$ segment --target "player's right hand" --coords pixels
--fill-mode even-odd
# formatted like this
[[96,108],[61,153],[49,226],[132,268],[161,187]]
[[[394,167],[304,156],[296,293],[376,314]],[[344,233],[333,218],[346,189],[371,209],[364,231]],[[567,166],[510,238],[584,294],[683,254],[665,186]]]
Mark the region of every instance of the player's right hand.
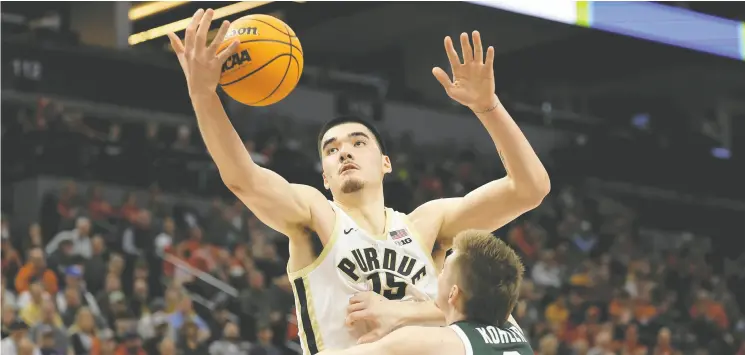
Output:
[[230,24],[227,20],[223,22],[217,34],[211,43],[207,44],[207,36],[214,13],[212,9],[205,10],[199,9],[194,15],[190,23],[185,30],[185,38],[183,43],[173,32],[168,34],[172,46],[186,77],[190,96],[208,93],[214,93],[219,82],[222,64],[236,51],[239,43],[237,39],[221,52],[217,53],[218,48],[223,40]]

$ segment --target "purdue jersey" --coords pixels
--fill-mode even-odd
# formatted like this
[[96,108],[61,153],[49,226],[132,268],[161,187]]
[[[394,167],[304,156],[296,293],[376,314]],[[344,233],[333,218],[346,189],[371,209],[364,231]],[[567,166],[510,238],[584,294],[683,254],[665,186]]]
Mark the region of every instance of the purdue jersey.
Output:
[[362,229],[340,207],[330,201],[336,215],[335,226],[328,242],[312,264],[296,272],[287,272],[294,290],[300,340],[305,355],[317,353],[326,349],[343,349],[356,345],[359,335],[345,326],[346,311],[350,297],[358,292],[373,291],[391,300],[408,300],[412,298],[411,288],[415,287],[433,300],[437,291],[437,273],[431,258],[431,251],[423,248],[416,231],[412,229],[405,215],[387,208],[385,235],[375,236]]
[[465,355],[533,355],[534,353],[528,341],[519,327],[508,322],[504,326],[500,327],[481,324],[474,322],[462,321],[451,324],[449,327],[455,331],[463,343],[465,348]]

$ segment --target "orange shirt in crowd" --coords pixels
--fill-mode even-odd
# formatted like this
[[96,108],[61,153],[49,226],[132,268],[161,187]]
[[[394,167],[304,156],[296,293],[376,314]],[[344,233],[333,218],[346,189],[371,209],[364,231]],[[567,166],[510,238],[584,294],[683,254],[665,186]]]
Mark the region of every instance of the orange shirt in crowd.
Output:
[[569,312],[567,308],[560,305],[554,302],[547,307],[545,311],[545,316],[548,321],[555,324],[562,324],[567,321],[569,316]]
[[[33,277],[38,276],[33,264],[25,264],[19,271],[16,277],[15,282],[16,290],[19,294],[29,289],[29,285]],[[56,275],[50,269],[45,269],[41,276],[41,281],[46,291],[52,294],[56,294],[58,290],[58,281]]]
[[637,304],[634,308],[634,315],[636,320],[642,321],[646,321],[650,320],[657,314],[657,310],[655,306],[651,304],[647,303]]
[[719,303],[711,301],[692,306],[689,311],[692,318],[698,317],[701,312],[709,318],[713,320],[720,328],[724,329],[728,327],[729,323],[728,318],[724,309]]

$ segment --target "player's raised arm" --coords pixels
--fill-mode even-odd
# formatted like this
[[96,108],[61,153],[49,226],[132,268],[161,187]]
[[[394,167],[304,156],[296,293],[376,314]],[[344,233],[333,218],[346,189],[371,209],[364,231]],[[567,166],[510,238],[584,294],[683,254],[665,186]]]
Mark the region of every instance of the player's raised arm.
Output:
[[432,72],[452,99],[470,108],[479,119],[495,143],[496,149],[507,171],[507,176],[483,185],[461,198],[444,199],[432,201],[421,206],[412,213],[411,220],[427,219],[427,223],[434,223],[439,226],[437,236],[444,244],[462,230],[471,229],[495,230],[522,214],[538,206],[550,190],[550,181],[547,172],[525,136],[506,110],[495,93],[495,86],[493,64],[495,55],[493,46],[487,49],[485,58],[479,32],[473,31],[473,49],[466,33],[461,33],[462,63],[449,36],[445,38],[445,49],[450,62],[453,74],[452,80],[441,68],[434,68]]
[[291,184],[279,175],[255,164],[229,119],[216,92],[223,62],[237,49],[238,41],[233,43],[218,54],[217,50],[229,27],[229,23],[224,21],[212,43],[207,44],[207,35],[214,11],[210,9],[206,11],[200,9],[194,15],[191,22],[186,29],[184,43],[173,33],[169,34],[171,43],[185,74],[189,91],[201,134],[209,152],[218,167],[222,180],[231,191],[244,202],[261,221],[278,231],[287,235],[309,226],[311,219],[310,204],[323,196],[319,191],[307,186]]

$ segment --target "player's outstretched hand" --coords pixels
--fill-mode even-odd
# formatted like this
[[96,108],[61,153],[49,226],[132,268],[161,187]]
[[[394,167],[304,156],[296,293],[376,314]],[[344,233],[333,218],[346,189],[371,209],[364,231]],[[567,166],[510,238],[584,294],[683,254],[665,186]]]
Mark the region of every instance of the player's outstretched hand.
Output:
[[466,33],[460,34],[460,39],[462,51],[462,63],[453,45],[452,39],[448,36],[444,40],[445,49],[450,63],[453,76],[452,80],[444,70],[438,67],[433,68],[433,75],[442,85],[449,97],[476,112],[485,111],[495,106],[498,102],[495,92],[495,86],[493,65],[495,53],[493,47],[488,47],[485,59],[480,34],[477,30],[472,33],[473,41],[473,49]]
[[395,330],[399,323],[399,319],[394,302],[387,299],[378,293],[369,291],[356,294],[350,298],[347,312],[346,325],[350,327],[356,322],[364,322],[370,327],[369,332],[361,336],[358,340],[358,344],[369,343],[375,341]]
[[235,52],[239,44],[237,40],[218,54],[218,49],[226,34],[230,24],[227,20],[223,22],[212,43],[207,44],[207,36],[214,13],[212,9],[205,10],[199,9],[193,16],[185,31],[184,43],[173,33],[168,34],[169,39],[185,74],[190,95],[212,93],[216,90],[219,80],[222,66],[229,56]]

